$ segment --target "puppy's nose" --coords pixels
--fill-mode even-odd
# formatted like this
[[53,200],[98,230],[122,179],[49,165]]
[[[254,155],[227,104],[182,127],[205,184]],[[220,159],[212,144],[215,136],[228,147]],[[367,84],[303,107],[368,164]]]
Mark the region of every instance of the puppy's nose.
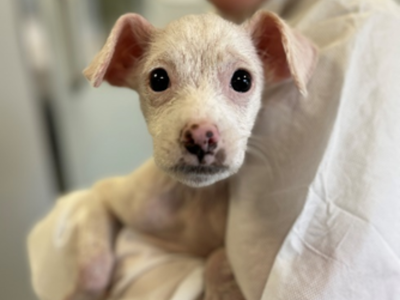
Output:
[[194,123],[189,125],[183,130],[183,134],[181,140],[184,146],[188,152],[192,154],[197,156],[199,162],[202,162],[205,155],[209,154],[213,154],[213,151],[217,148],[219,140],[219,133],[217,127],[214,125],[206,123]]

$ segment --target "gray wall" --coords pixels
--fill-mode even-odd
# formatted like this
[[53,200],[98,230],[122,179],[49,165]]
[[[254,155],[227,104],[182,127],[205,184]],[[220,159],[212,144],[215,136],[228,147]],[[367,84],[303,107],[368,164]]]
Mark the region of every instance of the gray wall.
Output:
[[27,73],[22,60],[17,37],[17,23],[14,7],[16,0],[0,0],[0,35],[1,39],[0,56],[0,194],[0,299],[9,300],[28,300],[35,299],[31,291],[27,263],[25,246],[26,234],[33,223],[50,205],[54,196],[52,190],[51,175],[48,170],[46,150],[44,146],[37,110],[34,101],[33,92],[29,85]]

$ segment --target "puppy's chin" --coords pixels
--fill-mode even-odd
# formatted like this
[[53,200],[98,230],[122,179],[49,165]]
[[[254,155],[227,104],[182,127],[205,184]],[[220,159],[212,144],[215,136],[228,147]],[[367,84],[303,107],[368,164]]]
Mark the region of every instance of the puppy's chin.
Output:
[[168,167],[158,164],[156,159],[156,164],[165,172],[170,176],[180,182],[188,186],[196,188],[209,186],[217,182],[225,179],[229,177],[237,171],[233,170],[229,167],[223,166],[208,166],[200,165],[196,166],[190,165],[185,165],[181,164],[170,167]]
[[209,186],[219,181],[226,179],[232,175],[232,171],[227,168],[223,168],[215,172],[207,173],[209,172],[199,172],[195,170],[191,171],[185,171],[175,170],[175,169],[167,171],[168,174],[180,182],[188,186],[196,188],[204,187]]
[[236,153],[235,157],[228,162],[222,164],[214,163],[208,165],[204,164],[198,165],[197,162],[189,163],[191,162],[184,162],[181,156],[178,156],[173,159],[167,159],[166,156],[160,155],[159,156],[155,150],[154,160],[157,166],[163,171],[176,180],[190,187],[205,187],[228,178],[238,172],[244,161],[245,151]]

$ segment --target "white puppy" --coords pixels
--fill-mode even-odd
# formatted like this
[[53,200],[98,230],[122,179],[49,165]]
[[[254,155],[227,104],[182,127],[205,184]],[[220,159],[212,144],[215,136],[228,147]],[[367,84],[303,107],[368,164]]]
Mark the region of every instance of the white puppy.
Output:
[[262,65],[247,29],[222,21],[217,15],[188,16],[170,24],[165,30],[155,29],[141,17],[133,13],[122,17],[117,23],[105,47],[85,73],[96,87],[105,79],[116,85],[125,86],[135,89],[140,95],[142,109],[154,142],[154,156],[156,164],[162,169],[180,181],[193,186],[209,185],[236,173],[243,162],[246,145],[260,105],[262,88],[264,83]]
[[[238,172],[244,161],[247,144],[263,99],[262,94],[265,83],[271,84],[291,78],[303,95],[315,63],[316,50],[308,40],[292,30],[274,14],[260,11],[248,22],[242,25],[230,23],[215,15],[188,16],[171,23],[163,30],[155,28],[139,15],[129,13],[118,20],[105,46],[85,72],[86,76],[96,88],[105,80],[114,85],[135,89],[140,95],[141,106],[154,143],[154,159],[128,177],[110,179],[98,184],[91,190],[67,196],[32,232],[29,243],[31,263],[35,290],[42,299],[63,300],[84,297],[91,299],[103,294],[108,290],[113,298],[150,299],[241,299],[242,295],[235,283],[223,251],[226,221],[229,192],[229,180],[223,180]],[[207,260],[205,274],[205,294],[201,285],[194,285],[183,278],[193,278],[193,270],[202,270],[203,259]],[[143,260],[138,251],[126,252],[130,246],[148,254],[144,260],[163,261],[158,267],[143,267]],[[117,241],[117,247],[113,249],[116,222],[124,228]],[[190,285],[193,295],[182,293],[182,281]],[[178,258],[170,253],[192,255]],[[150,293],[156,285],[159,291]]]

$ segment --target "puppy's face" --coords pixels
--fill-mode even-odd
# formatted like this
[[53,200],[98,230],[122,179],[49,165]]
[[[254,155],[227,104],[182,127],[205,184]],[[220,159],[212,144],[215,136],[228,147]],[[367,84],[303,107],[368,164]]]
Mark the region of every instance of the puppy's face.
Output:
[[260,106],[263,81],[263,72],[262,65],[250,36],[242,27],[229,23],[214,15],[187,16],[169,25],[166,29],[154,32],[149,46],[138,67],[132,77],[132,83],[140,95],[142,109],[150,132],[153,138],[155,160],[158,166],[180,181],[193,186],[204,186],[225,178],[236,172],[243,163],[247,142]]
[[133,88],[140,94],[141,107],[154,142],[154,158],[159,167],[180,181],[192,186],[205,186],[228,177],[238,171],[244,160],[246,146],[260,106],[265,73],[270,81],[282,80],[292,76],[302,92],[313,60],[303,56],[300,62],[295,53],[314,54],[314,48],[296,35],[275,15],[266,12],[260,12],[247,23],[240,26],[226,21],[215,15],[188,16],[172,23],[162,30],[153,27],[139,15],[131,14],[123,16],[116,24],[105,46],[85,72],[94,86],[99,86],[103,79],[114,85]]

